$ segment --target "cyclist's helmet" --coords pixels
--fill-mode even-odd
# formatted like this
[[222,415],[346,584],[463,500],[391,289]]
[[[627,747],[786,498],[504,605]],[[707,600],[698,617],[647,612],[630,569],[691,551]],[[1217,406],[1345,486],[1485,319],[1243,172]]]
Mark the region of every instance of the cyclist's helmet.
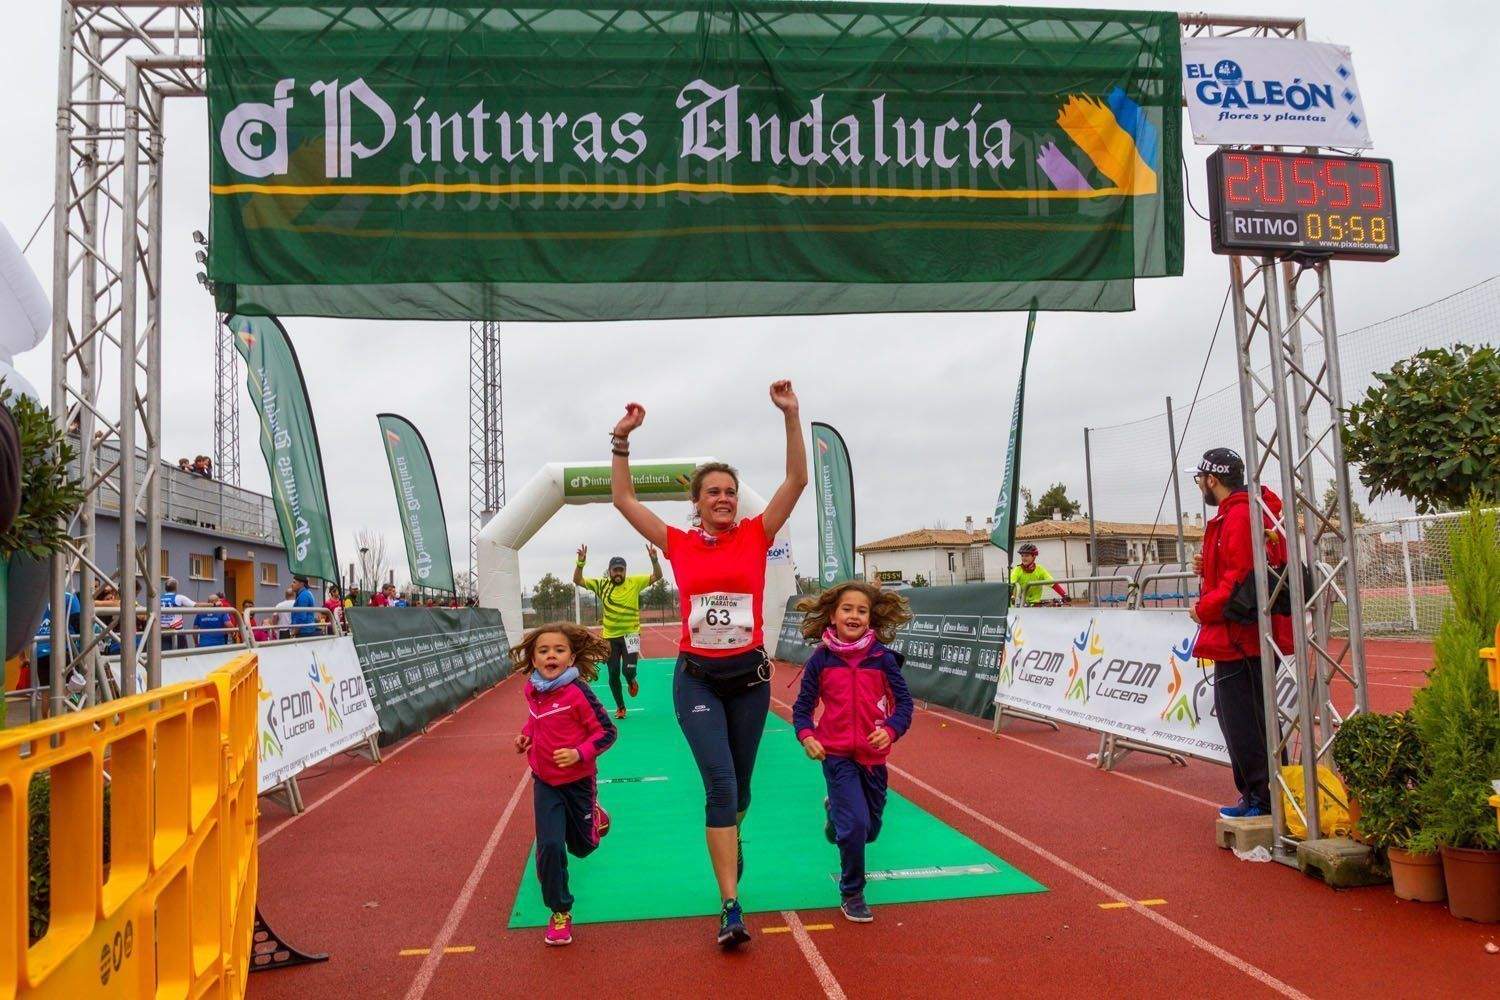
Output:
[[1018,553],[1022,555],[1035,555],[1039,552],[1037,546],[1032,543],[1028,542],[1023,544],[1018,548]]

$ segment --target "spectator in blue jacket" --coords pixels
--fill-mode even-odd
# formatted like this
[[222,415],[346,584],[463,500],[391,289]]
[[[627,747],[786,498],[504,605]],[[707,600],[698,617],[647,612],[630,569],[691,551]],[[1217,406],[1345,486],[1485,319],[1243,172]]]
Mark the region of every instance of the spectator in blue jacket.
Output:
[[316,614],[312,609],[317,607],[317,602],[311,589],[308,576],[294,576],[292,588],[294,592],[293,607],[298,610],[291,612],[290,621],[295,637],[315,637],[322,631],[316,623]]

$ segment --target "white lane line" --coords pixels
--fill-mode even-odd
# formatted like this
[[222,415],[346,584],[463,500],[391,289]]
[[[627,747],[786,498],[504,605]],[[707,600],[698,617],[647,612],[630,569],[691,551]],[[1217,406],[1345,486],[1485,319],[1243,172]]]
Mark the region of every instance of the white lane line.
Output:
[[1097,891],[1153,922],[1197,948],[1282,995],[1295,1000],[1311,1000],[1307,995],[1260,968],[1229,952],[1141,903],[1027,838],[1013,831],[893,764],[887,764],[889,770],[980,823],[1035,854],[1070,875],[1084,882]]
[[434,941],[406,996],[406,1000],[420,1000],[433,979],[447,947],[457,929],[490,862],[497,846],[529,782],[530,774],[528,769],[522,773],[508,802]]
[[781,911],[784,918],[803,955],[823,989],[828,1000],[847,1000],[846,995],[800,919],[794,910]]
[[923,710],[948,722],[968,727],[1058,758],[1124,780],[1139,784],[1217,809],[1219,804],[1182,790],[1118,771],[1103,772],[1089,761],[1003,733],[996,734],[987,726],[979,725],[969,721],[928,708]]

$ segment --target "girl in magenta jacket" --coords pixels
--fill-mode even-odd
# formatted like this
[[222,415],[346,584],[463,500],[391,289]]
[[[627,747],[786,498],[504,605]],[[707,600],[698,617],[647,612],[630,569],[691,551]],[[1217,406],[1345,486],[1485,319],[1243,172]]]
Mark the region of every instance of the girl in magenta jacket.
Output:
[[[888,785],[886,761],[893,742],[905,734],[912,720],[913,702],[901,672],[903,658],[884,645],[911,616],[905,600],[898,594],[864,582],[848,582],[798,604],[807,613],[802,630],[809,640],[821,640],[804,667],[800,692],[793,708],[794,729],[809,758],[822,762],[827,787],[825,836],[839,846],[841,910],[853,922],[871,922],[874,916],[865,901],[865,845],[875,840],[880,830]],[[819,702],[823,710],[815,723],[813,713]]]
[[568,890],[567,853],[583,859],[594,851],[609,827],[609,817],[597,801],[596,758],[613,744],[618,733],[588,683],[598,678],[597,664],[609,653],[607,644],[583,628],[570,623],[552,623],[533,630],[511,651],[516,670],[528,676],[525,692],[529,716],[514,744],[518,753],[526,753],[533,776],[533,793],[536,830],[536,865],[544,902],[552,912],[544,937],[547,945],[571,944],[573,895]]

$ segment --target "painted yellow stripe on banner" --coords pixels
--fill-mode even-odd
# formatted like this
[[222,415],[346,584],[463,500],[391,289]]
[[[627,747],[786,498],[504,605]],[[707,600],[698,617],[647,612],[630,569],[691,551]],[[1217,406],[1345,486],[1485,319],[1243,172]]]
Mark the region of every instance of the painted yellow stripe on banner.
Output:
[[[1124,909],[1131,905],[1127,902],[1115,901],[1096,904],[1102,909]],[[1139,905],[1146,906],[1158,906],[1166,904],[1166,900],[1162,899],[1146,899],[1136,901]]]
[[1011,190],[967,188],[925,189],[886,187],[800,187],[777,184],[740,184],[692,182],[670,182],[655,184],[560,183],[527,183],[499,184],[472,182],[425,182],[403,185],[347,184],[329,185],[298,185],[247,183],[210,185],[214,195],[254,194],[287,197],[341,196],[345,195],[394,196],[428,193],[513,195],[518,194],[611,194],[644,195],[675,193],[778,195],[793,197],[868,197],[922,200],[945,199],[1025,199],[1082,200],[1130,194],[1117,187],[1083,190]]

